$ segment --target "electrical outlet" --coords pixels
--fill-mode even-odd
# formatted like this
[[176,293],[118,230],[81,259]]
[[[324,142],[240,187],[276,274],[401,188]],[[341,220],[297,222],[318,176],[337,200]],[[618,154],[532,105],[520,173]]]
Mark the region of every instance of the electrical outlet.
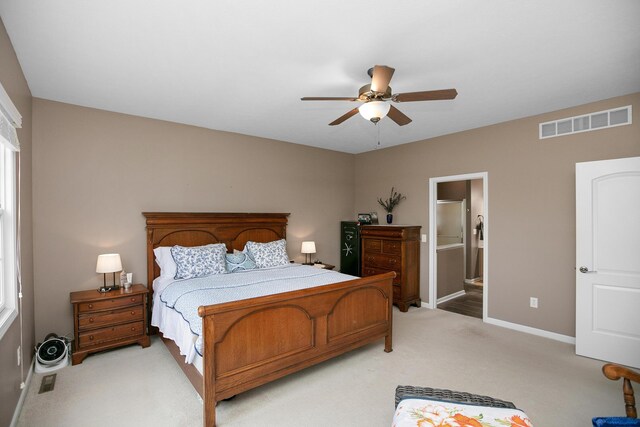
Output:
[[421,237],[421,241],[424,243],[428,242],[427,241],[427,234],[422,234]]
[[536,297],[530,297],[530,307],[533,308],[538,308],[538,298]]
[[21,351],[21,347],[19,346],[18,345],[17,352],[17,366],[20,366],[21,364],[22,355]]

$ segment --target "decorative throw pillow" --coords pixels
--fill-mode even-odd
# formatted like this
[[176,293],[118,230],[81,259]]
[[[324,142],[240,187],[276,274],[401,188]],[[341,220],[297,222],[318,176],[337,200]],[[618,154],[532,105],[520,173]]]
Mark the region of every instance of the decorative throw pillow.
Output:
[[227,272],[225,260],[226,248],[224,243],[210,245],[197,247],[185,247],[176,245],[171,248],[171,254],[177,265],[177,271],[174,279],[185,279],[204,276],[214,274],[223,274]]
[[245,249],[246,249],[258,268],[265,268],[288,264],[289,262],[288,256],[286,250],[286,242],[285,238],[280,240],[274,241],[267,243],[259,243],[250,241],[246,243]]
[[228,272],[234,272],[255,269],[256,265],[254,261],[250,258],[248,254],[240,251],[235,252],[232,254],[226,254],[226,267]]

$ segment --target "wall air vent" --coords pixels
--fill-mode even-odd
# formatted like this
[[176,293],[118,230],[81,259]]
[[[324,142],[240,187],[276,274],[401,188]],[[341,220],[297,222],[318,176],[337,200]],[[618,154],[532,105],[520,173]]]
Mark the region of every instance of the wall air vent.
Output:
[[543,139],[572,134],[608,128],[617,126],[628,125],[632,123],[632,105],[624,107],[601,111],[585,115],[567,118],[539,124],[539,139]]

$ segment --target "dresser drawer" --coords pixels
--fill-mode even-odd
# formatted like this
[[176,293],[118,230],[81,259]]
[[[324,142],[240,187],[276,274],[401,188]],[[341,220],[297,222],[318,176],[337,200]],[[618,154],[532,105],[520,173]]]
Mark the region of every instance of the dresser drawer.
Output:
[[138,305],[142,304],[144,296],[139,294],[140,295],[134,295],[122,298],[112,298],[98,301],[86,302],[78,304],[78,312],[83,313],[101,310],[106,310],[129,306],[132,305]]
[[110,311],[104,311],[80,315],[78,319],[78,325],[80,330],[94,329],[102,326],[135,321],[139,320],[143,320],[144,316],[143,309],[145,308],[141,305],[128,308]]
[[396,277],[394,278],[392,282],[395,286],[401,284],[402,280],[402,275],[400,271],[398,270],[388,270],[379,269],[371,267],[364,267],[363,269],[362,276],[365,277],[371,276],[373,275],[385,273],[390,271],[394,271],[396,273]]
[[363,241],[363,245],[365,253],[380,253],[382,249],[382,241],[378,239],[364,239]]
[[129,337],[144,335],[144,322],[140,321],[131,323],[84,332],[79,334],[79,347],[81,348],[101,344],[107,342]]
[[393,255],[377,254],[365,254],[364,257],[364,261],[363,266],[368,267],[381,268],[389,270],[400,270],[401,266],[401,258]]
[[382,240],[382,253],[387,254],[400,255],[402,250],[402,242],[398,241],[386,240]]
[[395,284],[394,282],[393,287],[393,299],[396,300],[402,299],[401,298],[401,285],[399,284]]

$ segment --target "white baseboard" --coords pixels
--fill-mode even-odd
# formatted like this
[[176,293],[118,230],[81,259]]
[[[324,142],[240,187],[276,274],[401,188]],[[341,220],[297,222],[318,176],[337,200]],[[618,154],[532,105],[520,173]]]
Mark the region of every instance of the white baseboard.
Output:
[[575,345],[575,337],[568,336],[548,331],[527,326],[509,322],[493,318],[488,317],[483,320],[487,323],[531,334],[547,338],[566,343]]
[[427,303],[423,301],[421,304],[421,308],[422,307],[430,309],[436,309],[438,308],[433,305],[435,305],[438,303],[435,304],[431,301]]
[[35,355],[31,363],[25,383],[24,387],[21,391],[20,397],[15,409],[10,425],[10,427],[16,427],[21,411],[23,405],[27,395],[34,370]]
[[455,293],[447,295],[438,299],[437,300],[437,304],[439,304],[450,300],[461,296],[465,295],[466,291],[462,290]]

